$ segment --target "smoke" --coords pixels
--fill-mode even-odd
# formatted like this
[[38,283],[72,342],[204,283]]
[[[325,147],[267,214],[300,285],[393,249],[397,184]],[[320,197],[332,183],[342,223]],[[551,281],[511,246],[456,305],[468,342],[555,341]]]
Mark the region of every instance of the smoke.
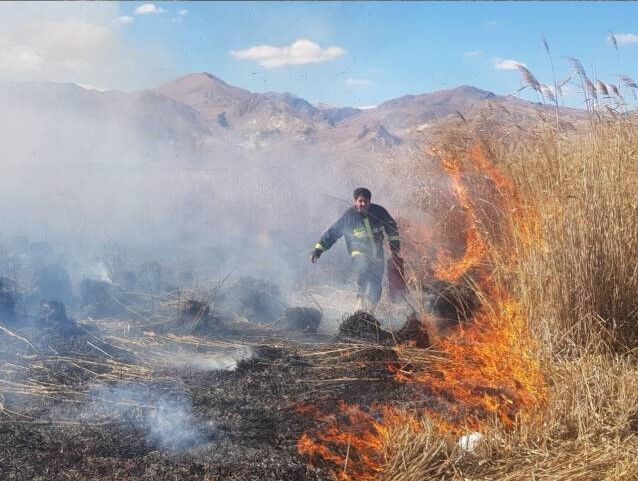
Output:
[[214,423],[195,421],[192,409],[191,400],[183,394],[163,393],[150,386],[120,384],[113,386],[98,385],[92,388],[88,393],[90,403],[80,418],[93,421],[127,421],[144,433],[151,444],[160,448],[176,453],[195,447],[213,438],[215,431]]
[[[367,157],[381,158],[367,150],[336,152],[330,140],[322,146],[298,138],[299,132],[280,133],[266,122],[259,138],[205,121],[193,110],[152,90],[132,92],[137,84],[156,86],[169,76],[174,78],[172,59],[165,59],[161,76],[147,64],[152,55],[139,63],[136,52],[122,52],[120,27],[110,22],[120,14],[113,4],[82,8],[75,6],[12,6],[0,5],[0,26],[7,27],[0,40],[13,54],[43,59],[27,72],[16,72],[8,60],[0,70],[0,141],[3,146],[0,185],[2,244],[11,246],[8,259],[0,259],[0,276],[14,274],[8,270],[20,264],[31,270],[28,251],[13,248],[19,235],[28,245],[46,241],[53,251],[39,264],[58,264],[68,271],[76,297],[85,278],[133,286],[132,272],[139,274],[143,264],[155,261],[161,265],[160,290],[180,288],[180,279],[189,277],[198,285],[214,285],[230,273],[226,288],[244,276],[266,279],[281,287],[283,298],[311,283],[334,284],[345,283],[349,260],[340,244],[316,266],[309,266],[309,252],[321,233],[349,206],[351,189],[359,183],[370,186],[380,202],[391,208],[391,201],[382,194],[391,190]],[[124,88],[129,92],[88,90],[77,84]],[[78,64],[77,59],[88,59],[89,64]],[[75,82],[54,84],[50,80]],[[68,32],[82,32],[76,38]]]
[[171,366],[179,368],[186,367],[202,371],[225,370],[233,371],[241,360],[249,359],[253,355],[252,350],[248,347],[243,347],[230,350],[210,353],[171,353],[166,362]]
[[93,265],[88,267],[87,271],[83,273],[84,276],[90,279],[98,280],[103,282],[112,283],[108,270],[104,262],[100,261]]
[[[160,261],[165,272],[192,273],[197,281],[217,281],[232,272],[228,285],[242,276],[270,279],[285,290],[312,276],[307,255],[321,233],[349,205],[332,197],[348,198],[351,186],[336,180],[321,158],[299,160],[291,146],[264,153],[257,152],[213,151],[201,145],[208,136],[187,108],[153,95],[90,92],[74,85],[0,83],[0,138],[4,146],[3,170],[0,174],[0,200],[6,208],[2,212],[3,244],[11,244],[17,235],[32,243],[46,241],[55,253],[45,263],[61,263],[70,273],[76,294],[83,278],[116,282],[125,271],[136,271],[143,262]],[[157,113],[156,126],[148,126],[153,113]],[[118,265],[110,260],[123,252]],[[174,132],[174,125],[184,124],[184,129]]]

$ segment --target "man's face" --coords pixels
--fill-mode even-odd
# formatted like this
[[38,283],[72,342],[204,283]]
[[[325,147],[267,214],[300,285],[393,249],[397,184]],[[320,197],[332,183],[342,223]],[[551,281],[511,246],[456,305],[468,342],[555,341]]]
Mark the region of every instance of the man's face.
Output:
[[363,214],[367,213],[370,206],[370,199],[368,199],[362,196],[360,196],[354,199],[354,206],[357,211],[358,212]]

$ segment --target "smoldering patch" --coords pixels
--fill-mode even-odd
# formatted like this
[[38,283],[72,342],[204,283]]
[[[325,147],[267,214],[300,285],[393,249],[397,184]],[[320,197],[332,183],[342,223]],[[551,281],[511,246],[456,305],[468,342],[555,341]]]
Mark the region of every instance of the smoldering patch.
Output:
[[197,420],[194,414],[190,398],[183,392],[162,391],[158,386],[142,384],[130,384],[123,383],[114,385],[96,385],[87,392],[88,402],[86,409],[79,415],[82,420],[97,422],[111,422],[125,420],[135,429],[144,434],[147,444],[172,453],[179,453],[216,440],[217,432],[214,422]]
[[253,352],[251,348],[246,345],[241,347],[224,349],[218,352],[199,353],[187,352],[183,352],[173,353],[170,358],[166,361],[169,366],[179,368],[188,368],[200,371],[231,371],[236,369],[240,361],[249,359],[253,356]]

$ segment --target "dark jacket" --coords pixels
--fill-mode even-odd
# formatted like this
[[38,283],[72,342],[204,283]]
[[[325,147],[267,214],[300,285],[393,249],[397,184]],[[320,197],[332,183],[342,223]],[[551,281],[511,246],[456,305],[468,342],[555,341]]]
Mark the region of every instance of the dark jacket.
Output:
[[329,249],[340,237],[344,236],[348,251],[353,257],[364,255],[378,258],[383,256],[383,246],[384,230],[387,235],[390,246],[392,252],[398,253],[400,249],[399,235],[396,223],[384,207],[376,204],[371,204],[365,216],[352,207],[345,211],[341,217],[323,234],[320,240],[315,246],[315,255],[319,256],[323,252]]

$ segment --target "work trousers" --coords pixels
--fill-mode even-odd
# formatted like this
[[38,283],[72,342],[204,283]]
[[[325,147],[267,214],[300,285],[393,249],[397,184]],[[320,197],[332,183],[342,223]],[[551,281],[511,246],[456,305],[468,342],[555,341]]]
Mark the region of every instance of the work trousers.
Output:
[[352,257],[353,271],[358,289],[356,294],[363,299],[367,299],[372,307],[376,307],[380,299],[382,291],[382,285],[384,270],[384,256],[376,257],[364,255],[360,255]]

